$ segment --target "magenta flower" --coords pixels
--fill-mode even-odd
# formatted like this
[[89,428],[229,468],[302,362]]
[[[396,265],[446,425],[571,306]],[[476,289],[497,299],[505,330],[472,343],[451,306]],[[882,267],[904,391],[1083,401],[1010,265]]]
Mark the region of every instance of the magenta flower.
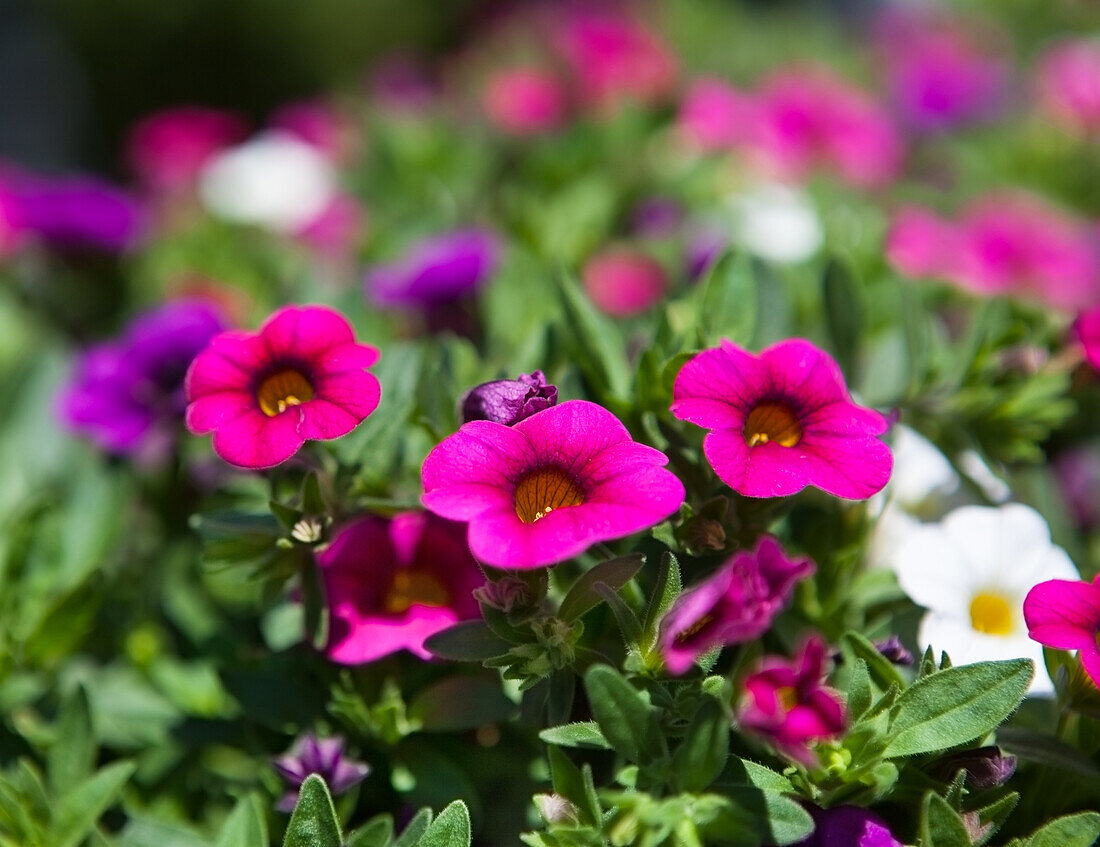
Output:
[[234,112],[212,108],[192,106],[179,106],[152,113],[136,123],[128,133],[126,156],[130,169],[148,189],[161,194],[191,188],[204,164],[217,153],[242,141],[247,133],[247,125],[243,117]]
[[379,353],[372,347],[356,343],[351,326],[340,314],[321,306],[287,306],[272,314],[256,334],[232,330],[216,336],[195,359],[187,373],[185,385],[189,404],[186,413],[187,428],[196,435],[214,431],[213,448],[224,460],[239,467],[256,469],[274,466],[293,456],[306,440],[329,440],[348,433],[376,408],[381,395],[377,378],[363,370],[374,364]]
[[288,753],[273,760],[272,764],[291,789],[280,798],[276,806],[277,811],[289,813],[296,807],[299,789],[309,775],[318,774],[324,779],[332,794],[341,795],[364,779],[372,771],[368,764],[354,760],[344,755],[345,740],[339,735],[319,740],[314,734],[307,732],[298,739]]
[[456,300],[479,289],[494,271],[498,261],[499,245],[492,234],[479,230],[462,230],[448,233],[424,240],[412,246],[401,261],[390,265],[377,267],[368,273],[365,282],[366,294],[375,305],[386,308],[399,307],[430,307]]
[[680,133],[690,142],[705,152],[726,150],[749,142],[757,129],[760,116],[756,98],[735,88],[723,80],[714,78],[704,78],[693,82],[684,96],[680,106],[677,122]]
[[79,250],[88,249],[109,252],[119,252],[134,246],[142,235],[145,223],[144,209],[130,193],[99,179],[85,176],[63,177],[44,177],[27,174],[9,174],[5,183],[8,224],[13,231],[31,236],[54,248]]
[[464,423],[474,420],[487,420],[510,426],[556,404],[558,397],[557,387],[547,383],[543,371],[537,370],[530,374],[520,374],[515,380],[505,379],[483,383],[466,392],[460,400],[459,405]]
[[831,357],[807,341],[794,338],[775,344],[755,356],[724,339],[719,348],[704,350],[684,365],[674,382],[672,411],[675,416],[710,430],[704,441],[704,453],[720,479],[740,494],[752,497],[775,497],[795,494],[810,484],[836,496],[851,499],[866,499],[881,490],[891,475],[892,454],[878,437],[888,428],[883,415],[852,403],[839,367]]
[[904,847],[893,836],[883,820],[869,810],[854,806],[840,806],[824,809],[810,806],[808,810],[814,819],[815,829],[810,837],[798,843],[792,847]]
[[310,145],[331,161],[339,161],[346,157],[351,145],[352,131],[341,114],[329,104],[319,100],[304,100],[286,104],[275,111],[269,121],[269,128],[287,133]]
[[1100,45],[1088,39],[1062,42],[1049,50],[1040,61],[1038,69],[1038,90],[1041,101],[1047,112],[1064,126],[1086,133],[1100,132]]
[[845,710],[838,693],[823,685],[825,650],[825,642],[815,635],[807,640],[794,660],[776,656],[764,657],[758,670],[744,681],[745,698],[739,710],[738,719],[742,727],[765,738],[780,753],[808,767],[814,766],[818,760],[809,746],[810,742],[829,739],[842,733],[846,725]]
[[554,564],[576,556],[596,542],[614,539],[651,527],[676,511],[685,498],[683,484],[663,467],[668,459],[656,449],[633,441],[623,424],[604,408],[586,401],[574,400],[551,407],[509,427],[490,421],[470,421],[434,448],[423,463],[424,506],[444,518],[468,522],[469,547],[476,558],[493,566],[522,569]]
[[60,415],[68,428],[90,439],[106,451],[154,460],[170,445],[185,410],[184,376],[192,360],[224,326],[221,316],[210,303],[194,300],[171,302],[135,318],[117,340],[96,345],[81,353],[74,375],[60,398]]
[[466,546],[464,527],[422,512],[401,513],[390,519],[365,515],[343,527],[317,558],[330,611],[330,631],[326,654],[340,664],[363,664],[401,650],[409,650],[421,658],[430,658],[423,640],[457,622],[478,617],[480,611],[472,593],[485,579]]
[[1048,647],[1063,650],[1076,650],[1086,672],[1096,686],[1100,687],[1100,594],[1100,575],[1093,582],[1061,580],[1050,580],[1034,586],[1024,599],[1023,612],[1030,638]]
[[811,575],[816,568],[810,559],[789,559],[776,539],[766,536],[760,539],[755,551],[738,551],[712,576],[682,594],[661,622],[659,642],[666,667],[672,674],[680,675],[688,671],[699,656],[716,647],[740,643],[757,638],[762,635],[789,600],[795,584]]
[[1100,372],[1100,305],[1079,315],[1073,326],[1073,332],[1082,347],[1086,361],[1096,370]]
[[568,96],[564,85],[551,73],[536,67],[516,67],[498,71],[491,76],[486,85],[483,97],[484,109],[493,124],[504,133],[519,136],[533,136],[550,133],[561,127],[565,120],[568,108]]
[[596,306],[606,313],[616,317],[627,317],[642,313],[657,304],[663,296],[668,286],[668,280],[663,268],[655,259],[640,251],[626,247],[611,247],[589,258],[582,270],[582,280],[585,291]]

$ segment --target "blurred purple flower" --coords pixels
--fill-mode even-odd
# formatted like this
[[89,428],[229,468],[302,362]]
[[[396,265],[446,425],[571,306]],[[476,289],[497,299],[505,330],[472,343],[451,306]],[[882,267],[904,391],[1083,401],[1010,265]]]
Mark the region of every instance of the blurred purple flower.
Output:
[[1083,446],[1073,448],[1060,453],[1052,462],[1053,471],[1063,497],[1076,524],[1084,528],[1091,528],[1100,524],[1100,448]]
[[344,756],[344,739],[338,735],[320,740],[313,733],[306,733],[298,739],[288,753],[273,760],[272,764],[292,789],[283,795],[276,804],[277,811],[290,813],[297,803],[297,791],[310,774],[318,774],[323,778],[334,796],[342,794],[363,780],[372,771],[369,765]]
[[631,215],[631,230],[637,235],[654,238],[660,238],[672,235],[677,231],[683,222],[685,214],[683,205],[673,199],[657,196],[644,199],[635,206]]
[[700,279],[711,265],[729,244],[729,238],[715,226],[701,228],[691,236],[685,251],[685,256],[688,278],[693,281]]
[[464,295],[476,291],[494,271],[498,260],[499,247],[494,235],[482,230],[458,230],[420,241],[412,246],[399,262],[373,268],[364,279],[367,297],[378,307],[415,307],[426,308],[457,300]]
[[22,174],[7,181],[7,213],[11,226],[38,238],[50,246],[63,249],[87,248],[117,253],[133,246],[140,236],[143,225],[143,211],[132,195],[106,182],[87,176],[47,178]]
[[510,426],[540,411],[556,404],[558,395],[557,387],[547,383],[543,371],[537,370],[530,374],[520,374],[515,380],[503,379],[484,383],[473,388],[464,394],[460,401],[463,423],[475,420],[488,420]]
[[183,387],[184,376],[192,360],[223,327],[223,321],[216,309],[208,302],[183,300],[168,303],[137,317],[117,340],[96,345],[83,352],[78,361],[75,374],[60,397],[59,414],[66,426],[111,452],[150,458],[165,446],[182,417],[186,403]]
[[902,847],[901,843],[892,836],[884,821],[869,810],[854,806],[839,806],[824,810],[809,805],[808,809],[815,822],[815,829],[810,837],[798,843],[795,847]]
[[886,639],[879,640],[874,643],[874,647],[882,656],[895,665],[906,666],[912,665],[914,661],[913,655],[902,643],[899,637],[895,634]]

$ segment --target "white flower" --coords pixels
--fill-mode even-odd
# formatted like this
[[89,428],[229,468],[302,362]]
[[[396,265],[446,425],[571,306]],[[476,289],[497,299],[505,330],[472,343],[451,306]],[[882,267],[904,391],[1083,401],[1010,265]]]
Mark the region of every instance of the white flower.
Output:
[[213,214],[234,222],[257,225],[279,232],[290,233],[300,229],[318,217],[332,199],[336,187],[331,166],[315,148],[284,133],[271,132],[260,135],[213,158],[200,173],[199,190],[202,201]]
[[780,184],[761,184],[745,192],[732,195],[727,199],[732,211],[733,231],[737,241],[752,253],[764,259],[780,263],[797,263],[812,257],[824,244],[824,233],[821,221],[809,197],[802,191]]
[[959,455],[958,459],[960,467],[981,490],[984,495],[991,501],[995,503],[1004,503],[1011,495],[1011,490],[1008,485],[993,472],[988,465],[975,450],[967,450]]
[[886,491],[891,499],[907,509],[914,509],[934,495],[947,495],[955,491],[959,483],[959,478],[948,460],[933,443],[918,432],[906,426],[899,424],[892,428],[892,450],[894,458],[894,466]]
[[1042,646],[1029,638],[1022,613],[1023,598],[1034,584],[1051,579],[1079,580],[1079,574],[1064,550],[1052,543],[1046,521],[1032,508],[1015,503],[997,507],[965,506],[952,511],[939,524],[927,524],[910,530],[894,555],[893,563],[900,585],[913,601],[929,609],[919,627],[919,644],[947,652],[954,664],[1021,657],[1034,659],[1037,671],[1030,688],[1032,694],[1049,694],[1054,690],[1043,663]]

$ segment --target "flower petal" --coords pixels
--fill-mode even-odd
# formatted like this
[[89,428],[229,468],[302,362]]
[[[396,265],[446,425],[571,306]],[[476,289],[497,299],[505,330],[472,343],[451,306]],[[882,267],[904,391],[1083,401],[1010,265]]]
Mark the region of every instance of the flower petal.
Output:
[[273,467],[293,456],[305,441],[298,433],[299,415],[296,409],[289,409],[276,417],[268,417],[258,410],[248,412],[232,420],[222,421],[214,432],[212,449],[226,461],[239,467],[254,469]]

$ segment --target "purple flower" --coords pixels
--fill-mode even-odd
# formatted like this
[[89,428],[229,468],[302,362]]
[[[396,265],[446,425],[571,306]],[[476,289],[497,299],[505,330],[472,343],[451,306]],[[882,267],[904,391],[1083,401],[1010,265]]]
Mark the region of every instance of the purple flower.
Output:
[[143,215],[137,202],[130,194],[101,180],[83,176],[51,179],[21,175],[7,183],[9,210],[14,228],[32,234],[51,246],[63,249],[81,248],[115,252],[124,250],[134,245],[142,231]]
[[631,229],[637,235],[654,238],[662,238],[675,234],[683,222],[685,213],[683,205],[670,198],[656,196],[644,199],[635,206],[631,214]]
[[510,426],[556,404],[558,394],[556,386],[547,383],[543,371],[537,370],[530,374],[521,374],[514,380],[505,379],[483,383],[466,392],[460,400],[463,423],[475,420],[488,420]]
[[299,738],[288,753],[273,760],[274,767],[293,790],[289,791],[279,799],[276,808],[280,811],[290,813],[297,803],[297,791],[310,774],[320,774],[334,795],[342,794],[360,782],[369,774],[371,769],[368,764],[348,758],[343,755],[345,741],[339,735],[319,740],[313,733],[306,733]]
[[967,780],[971,787],[981,790],[988,790],[1003,784],[1016,772],[1016,756],[1002,753],[996,745],[977,748],[959,751],[942,756],[930,764],[929,771],[933,776],[946,782],[951,781],[960,770],[966,770]]
[[462,295],[476,291],[493,272],[497,264],[499,248],[496,240],[490,233],[479,230],[459,230],[421,241],[411,247],[400,261],[373,269],[366,277],[365,286],[367,297],[378,307],[432,307],[459,299]]
[[221,316],[211,304],[196,300],[183,300],[169,303],[137,317],[117,340],[93,346],[81,355],[74,375],[62,394],[59,411],[64,423],[71,429],[89,438],[104,449],[116,453],[148,455],[163,446],[182,417],[186,404],[183,386],[185,373],[192,360],[223,327]]
[[886,639],[874,642],[874,647],[882,656],[895,665],[906,666],[912,665],[914,661],[913,655],[902,643],[899,637],[895,634]]
[[815,566],[809,559],[789,559],[775,538],[763,537],[754,551],[740,551],[732,557],[711,577],[682,594],[662,621],[660,643],[665,663],[671,673],[679,675],[687,671],[700,655],[716,647],[744,642],[758,637],[764,633],[789,599],[795,584],[813,573]]
[[867,810],[856,806],[839,806],[829,809],[821,809],[811,806],[807,809],[815,820],[815,829],[810,837],[798,843],[795,847],[902,847],[902,844],[893,837],[886,825],[878,816]]
[[[1100,499],[1096,494],[1100,489],[1100,448],[1079,445],[1061,453],[1052,461],[1052,469],[1062,495],[1076,524],[1085,529],[1100,525]],[[1100,331],[1098,337],[1094,357],[1100,369]],[[1096,320],[1097,329],[1100,330],[1100,320]],[[1100,309],[1096,309],[1096,315],[1100,319]]]

